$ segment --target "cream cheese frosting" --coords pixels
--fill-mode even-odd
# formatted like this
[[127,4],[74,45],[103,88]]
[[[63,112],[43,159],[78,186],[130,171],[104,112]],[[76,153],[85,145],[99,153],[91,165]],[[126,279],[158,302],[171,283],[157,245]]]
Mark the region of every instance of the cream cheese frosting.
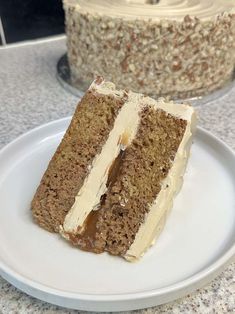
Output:
[[128,19],[144,19],[159,20],[164,19],[179,20],[183,20],[186,15],[195,16],[203,20],[207,20],[214,19],[214,17],[225,12],[230,13],[235,13],[235,0],[165,0],[161,0],[155,3],[157,1],[141,0],[89,0],[91,1],[83,0],[69,0],[70,3],[82,13],[89,13],[95,15],[105,15],[113,17]]
[[161,109],[172,115],[182,119],[187,120],[187,126],[182,140],[177,152],[173,163],[168,175],[162,184],[162,188],[153,204],[152,203],[144,222],[137,233],[134,241],[124,256],[128,261],[134,261],[140,258],[153,242],[157,235],[163,229],[165,218],[173,203],[173,198],[180,189],[183,181],[182,177],[186,166],[193,134],[195,129],[196,121],[194,109],[191,106],[183,104],[176,105],[171,102],[165,102],[164,99],[154,100],[141,94],[137,94],[132,92],[121,92],[115,89],[115,85],[111,83],[102,81],[101,83],[93,83],[90,88],[95,92],[116,97],[123,97],[125,93],[127,99],[120,110],[107,140],[102,149],[101,153],[97,155],[90,166],[90,172],[86,179],[75,200],[74,204],[68,213],[62,226],[60,232],[65,238],[69,233],[78,234],[83,231],[84,223],[90,212],[97,209],[101,198],[107,189],[106,182],[107,184],[109,170],[113,162],[123,148],[122,137],[125,136],[125,147],[129,146],[136,135],[140,119],[140,111],[146,106],[151,106],[157,110]]

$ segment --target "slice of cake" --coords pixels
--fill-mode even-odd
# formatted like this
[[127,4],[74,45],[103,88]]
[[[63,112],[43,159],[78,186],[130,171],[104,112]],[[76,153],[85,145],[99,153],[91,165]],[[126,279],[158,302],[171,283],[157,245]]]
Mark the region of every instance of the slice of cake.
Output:
[[127,91],[116,90],[115,85],[98,78],[91,86],[79,103],[70,125],[63,139],[51,161],[43,177],[32,202],[33,217],[40,226],[52,232],[60,232],[62,236],[83,250],[99,253],[106,251],[112,254],[122,256],[131,261],[140,258],[163,228],[167,214],[172,205],[174,196],[180,190],[195,127],[195,116],[194,109],[189,105],[166,102],[163,98],[156,101],[143,95]]

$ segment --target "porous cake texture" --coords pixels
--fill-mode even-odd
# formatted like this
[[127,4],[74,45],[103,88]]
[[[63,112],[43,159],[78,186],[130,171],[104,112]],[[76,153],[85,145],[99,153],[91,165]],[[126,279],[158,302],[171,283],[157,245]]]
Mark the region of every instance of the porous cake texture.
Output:
[[88,175],[90,166],[95,156],[100,153],[103,145],[107,139],[109,133],[112,128],[116,117],[125,100],[125,96],[122,98],[116,98],[111,95],[101,95],[97,96],[93,90],[89,90],[80,102],[77,108],[70,125],[62,141],[49,164],[48,168],[43,177],[32,203],[32,207],[33,215],[37,223],[44,228],[50,231],[59,232],[59,226],[63,224],[66,215],[73,205],[75,197],[80,189],[86,176]]
[[96,75],[101,75],[116,84],[118,88],[125,88],[127,83],[131,90],[154,96],[170,96],[174,98],[185,98],[207,94],[223,86],[232,79],[235,61],[235,0],[162,0],[158,1],[136,0],[124,0],[120,1],[110,0],[64,0],[64,6],[66,18],[66,26],[68,57],[73,85],[79,88],[82,86],[87,87]]
[[195,114],[193,109],[190,105],[168,103],[162,99],[155,101],[148,97],[128,91],[117,90],[114,84],[98,78],[91,86],[79,104],[69,127],[45,173],[34,197],[32,204],[33,215],[37,223],[49,231],[60,232],[62,236],[83,250],[99,253],[106,251],[114,255],[120,255],[131,261],[139,258],[153,242],[157,234],[162,230],[166,216],[172,205],[173,198],[179,190],[182,184],[182,177],[186,166],[193,133],[195,129]]

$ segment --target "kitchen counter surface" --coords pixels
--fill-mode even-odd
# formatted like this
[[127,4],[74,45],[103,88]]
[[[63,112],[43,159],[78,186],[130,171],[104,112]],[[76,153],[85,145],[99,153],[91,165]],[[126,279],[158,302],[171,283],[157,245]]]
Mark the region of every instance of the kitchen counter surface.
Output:
[[[76,97],[64,90],[59,84],[56,78],[56,66],[58,59],[66,52],[65,40],[63,36],[47,40],[19,45],[14,45],[0,49],[0,148],[28,130],[47,122],[72,114],[78,101]],[[210,313],[235,313],[235,263],[233,262],[212,282],[202,289],[172,303],[144,310],[134,311],[140,313]],[[228,94],[213,102],[197,106],[199,117],[199,124],[206,129],[211,131],[235,150],[235,86]],[[28,296],[15,288],[0,277],[0,313],[4,314],[19,313],[77,313],[77,311],[63,309]]]

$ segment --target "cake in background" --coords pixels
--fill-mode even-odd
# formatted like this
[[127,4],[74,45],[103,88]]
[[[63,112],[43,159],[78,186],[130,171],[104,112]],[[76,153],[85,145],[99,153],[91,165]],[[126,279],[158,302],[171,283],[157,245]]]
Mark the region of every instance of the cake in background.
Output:
[[143,95],[124,90],[117,90],[114,84],[98,78],[91,86],[78,105],[69,127],[62,141],[54,155],[43,177],[32,202],[32,211],[35,221],[42,227],[52,232],[58,232],[76,246],[84,250],[99,253],[106,251],[114,255],[120,255],[131,261],[139,259],[154,241],[163,228],[168,213],[172,206],[174,197],[182,185],[182,179],[186,166],[195,126],[195,115],[194,110],[191,106],[184,104],[176,104],[160,99],[156,101]]
[[174,98],[186,98],[206,94],[222,87],[232,78],[235,60],[235,0],[162,0],[158,1],[144,0],[63,0],[66,19],[66,26],[68,57],[73,85],[79,87],[88,87],[95,76],[100,75],[113,82],[121,89],[128,85],[131,90],[154,96],[170,96]]

